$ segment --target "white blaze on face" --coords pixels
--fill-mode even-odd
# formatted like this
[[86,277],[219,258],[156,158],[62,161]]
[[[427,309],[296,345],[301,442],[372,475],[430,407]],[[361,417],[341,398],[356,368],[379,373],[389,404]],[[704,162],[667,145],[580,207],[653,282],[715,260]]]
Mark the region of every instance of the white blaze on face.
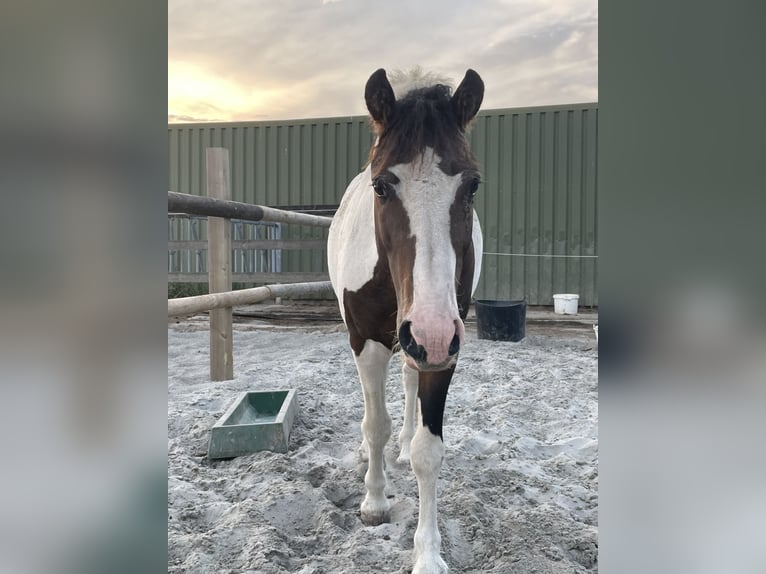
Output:
[[455,287],[456,256],[451,240],[450,209],[454,202],[462,178],[460,174],[449,176],[438,167],[441,159],[431,148],[427,148],[422,157],[409,164],[401,164],[388,169],[401,180],[397,186],[397,193],[409,218],[410,233],[415,237],[415,254],[413,270],[413,296],[412,305],[405,317],[400,319],[412,321],[411,332],[417,343],[425,347],[429,364],[440,364],[448,360],[448,348],[456,332],[462,343],[464,330],[457,306]]

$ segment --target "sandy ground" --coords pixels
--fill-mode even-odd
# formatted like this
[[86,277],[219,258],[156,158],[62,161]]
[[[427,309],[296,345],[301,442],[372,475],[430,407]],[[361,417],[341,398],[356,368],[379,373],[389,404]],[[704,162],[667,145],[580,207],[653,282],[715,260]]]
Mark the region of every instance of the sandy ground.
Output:
[[[246,318],[235,325],[235,381],[209,382],[207,320],[199,317],[168,325],[168,571],[190,573],[410,573],[412,541],[417,519],[417,485],[410,467],[395,463],[403,405],[399,358],[392,360],[386,397],[395,428],[386,452],[392,522],[375,527],[363,526],[359,517],[365,467],[357,458],[363,409],[361,393],[345,332],[335,322],[297,321],[287,324]],[[527,325],[527,336],[520,344],[477,340],[475,326],[468,324],[467,337],[447,401],[444,433],[446,453],[439,481],[439,517],[443,556],[453,573],[597,573],[597,510],[598,500],[597,345],[590,325]],[[205,458],[210,428],[240,391],[297,388],[299,407],[287,454],[262,452],[221,462]]]

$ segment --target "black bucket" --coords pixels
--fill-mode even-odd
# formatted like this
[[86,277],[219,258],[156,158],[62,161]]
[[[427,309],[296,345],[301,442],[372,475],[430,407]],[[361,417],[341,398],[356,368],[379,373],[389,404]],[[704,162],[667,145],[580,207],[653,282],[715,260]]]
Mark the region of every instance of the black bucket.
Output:
[[527,304],[525,300],[510,301],[494,300],[475,300],[475,307],[479,339],[518,342],[525,337],[525,324]]

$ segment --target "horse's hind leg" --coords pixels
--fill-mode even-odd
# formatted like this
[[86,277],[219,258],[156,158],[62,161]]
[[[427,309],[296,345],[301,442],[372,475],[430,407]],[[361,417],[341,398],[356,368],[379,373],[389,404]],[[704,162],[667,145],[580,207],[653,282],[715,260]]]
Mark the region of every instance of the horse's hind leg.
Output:
[[386,482],[383,455],[384,448],[391,434],[391,419],[387,412],[385,400],[385,387],[391,351],[383,344],[367,339],[360,354],[355,359],[362,386],[364,397],[365,412],[361,427],[363,435],[368,451],[368,467],[365,477],[366,495],[361,506],[361,518],[366,525],[376,525],[389,520],[389,503],[384,493]]
[[410,460],[410,444],[415,434],[417,422],[417,416],[418,372],[404,363],[402,370],[402,381],[405,397],[403,425],[398,437],[400,449],[400,454],[397,460],[398,463],[408,463]]

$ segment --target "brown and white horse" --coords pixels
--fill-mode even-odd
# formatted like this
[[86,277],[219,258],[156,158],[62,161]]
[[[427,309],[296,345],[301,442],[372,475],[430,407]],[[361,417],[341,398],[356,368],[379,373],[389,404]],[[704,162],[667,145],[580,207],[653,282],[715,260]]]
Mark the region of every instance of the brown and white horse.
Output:
[[385,387],[388,365],[397,344],[403,352],[404,422],[399,436],[400,462],[410,461],[419,485],[419,518],[414,540],[414,574],[446,572],[448,567],[440,556],[441,538],[437,527],[436,482],[443,456],[442,422],[446,396],[464,337],[464,322],[472,294],[478,281],[482,249],[481,230],[472,203],[479,184],[479,173],[465,136],[466,127],[479,110],[485,88],[478,73],[469,69],[453,96],[445,84],[409,87],[397,98],[384,69],[379,69],[368,79],[364,94],[376,136],[367,167],[348,186],[328,234],[329,273],[348,333],[364,395],[362,456],[369,461],[365,477],[366,495],[361,506],[362,521],[373,526],[389,519],[389,503],[383,491],[386,484],[383,450],[391,434],[391,420],[386,410]]

